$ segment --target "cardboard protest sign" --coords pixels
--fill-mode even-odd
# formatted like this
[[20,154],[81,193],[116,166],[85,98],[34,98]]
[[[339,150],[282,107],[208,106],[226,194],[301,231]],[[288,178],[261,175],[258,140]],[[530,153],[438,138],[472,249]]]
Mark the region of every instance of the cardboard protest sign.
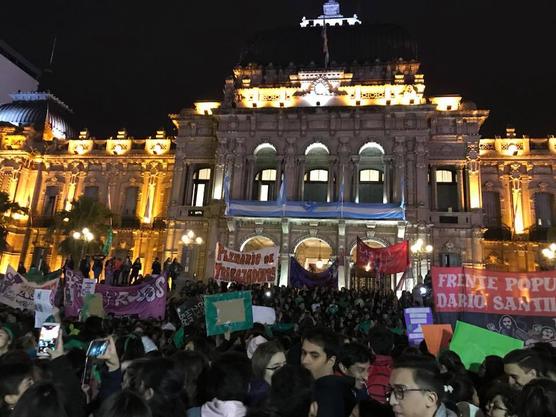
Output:
[[464,322],[458,321],[456,325],[450,346],[450,350],[457,352],[466,368],[476,371],[487,355],[495,355],[503,357],[510,351],[523,348],[524,342],[519,340],[490,331]]
[[25,277],[18,273],[9,265],[4,278],[0,280],[0,303],[7,305],[13,308],[35,311],[35,304],[34,293],[35,289],[44,289],[51,290],[50,294],[52,303],[58,286],[59,278],[53,279],[42,284],[38,284],[28,281]]
[[188,298],[183,304],[176,308],[177,313],[183,326],[185,327],[193,324],[203,319],[204,313],[204,302],[203,297],[197,296]]
[[[111,313],[117,316],[138,315],[140,319],[151,318],[161,318],[165,317],[167,288],[165,276],[159,275],[147,279],[139,285],[120,287],[96,284],[95,289],[95,294],[102,294],[103,308],[106,313]],[[82,295],[83,277],[74,271],[66,270],[64,295],[65,315],[71,317],[78,317],[81,309],[84,303],[84,298]]]
[[404,309],[404,314],[407,332],[408,337],[410,345],[416,346],[420,344],[424,338],[421,326],[424,324],[432,324],[433,320],[432,311],[430,307],[423,307],[419,308],[408,308]]
[[52,304],[51,297],[52,290],[48,289],[35,289],[34,292],[35,316],[35,328],[40,328],[44,322],[46,322],[49,317],[53,315],[54,311],[54,308]]
[[556,315],[556,271],[537,271],[524,273],[514,272],[498,272],[458,267],[446,268],[432,267],[432,281],[437,322],[454,324],[458,320],[468,322],[495,332],[531,343],[542,341],[556,345],[556,326],[553,319]]
[[428,351],[437,357],[441,350],[448,348],[453,334],[453,332],[450,324],[429,324],[427,325],[423,325],[421,326],[424,338],[427,345]]
[[274,282],[276,278],[276,270],[279,258],[279,248],[276,246],[264,248],[256,251],[248,252],[243,252],[235,251],[217,243],[214,275],[214,279],[218,281],[231,282],[236,282],[246,284],[270,282]]
[[226,293],[204,296],[204,307],[207,336],[210,336],[230,332],[250,329],[253,325],[253,316],[251,291],[239,291],[237,292]]
[[83,279],[82,284],[82,289],[81,293],[83,297],[84,297],[89,294],[95,294],[96,282],[94,279]]
[[276,313],[274,309],[270,307],[252,305],[253,313],[253,322],[256,323],[271,325],[275,324],[276,320]]
[[106,317],[103,305],[103,296],[99,293],[94,294],[88,294],[84,297],[83,304],[80,315],[81,320],[85,321],[89,317],[94,316],[102,318]]

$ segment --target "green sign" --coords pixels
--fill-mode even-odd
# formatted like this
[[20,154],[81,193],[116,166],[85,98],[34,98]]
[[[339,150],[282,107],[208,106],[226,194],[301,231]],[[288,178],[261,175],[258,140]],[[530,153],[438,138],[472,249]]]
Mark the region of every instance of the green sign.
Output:
[[523,348],[523,341],[478,327],[461,321],[457,321],[455,329],[450,345],[450,349],[458,354],[467,368],[476,372],[486,356],[491,355],[504,356],[510,351]]
[[207,336],[222,334],[229,332],[251,329],[253,325],[252,298],[251,291],[240,291],[238,292],[224,293],[204,296],[204,307],[207,332]]

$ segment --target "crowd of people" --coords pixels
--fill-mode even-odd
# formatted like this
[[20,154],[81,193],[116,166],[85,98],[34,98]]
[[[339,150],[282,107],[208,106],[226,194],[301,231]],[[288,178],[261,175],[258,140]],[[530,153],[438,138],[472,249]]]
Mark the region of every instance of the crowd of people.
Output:
[[[399,300],[391,290],[336,290],[327,288],[301,289],[189,281],[177,294],[175,290],[168,299],[165,321],[141,320],[135,317],[90,317],[84,322],[65,320],[62,310],[60,336],[46,359],[37,357],[37,337],[33,313],[0,306],[0,417],[179,417],[429,417],[556,417],[556,351],[550,344],[539,343],[528,348],[513,351],[504,356],[487,356],[477,373],[466,369],[456,352],[444,350],[436,357],[429,352],[424,342],[417,346],[409,346],[403,319],[403,308],[417,304],[411,293],[404,292]],[[256,322],[251,330],[207,337],[203,318],[184,327],[176,310],[185,300],[208,294],[247,289],[252,290],[253,304],[275,308],[277,323],[268,327]],[[106,340],[106,351],[94,358],[87,355],[87,348],[92,340]]]

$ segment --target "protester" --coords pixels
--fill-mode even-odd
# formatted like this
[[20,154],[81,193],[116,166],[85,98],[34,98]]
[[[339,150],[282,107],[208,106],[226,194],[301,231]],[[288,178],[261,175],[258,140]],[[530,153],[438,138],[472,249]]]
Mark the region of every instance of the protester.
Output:
[[520,349],[509,352],[504,358],[504,370],[508,378],[510,384],[516,388],[521,389],[528,383],[537,378],[545,376],[547,363],[543,362],[549,358],[544,358],[536,351],[529,349]]
[[251,366],[247,357],[239,353],[229,352],[221,355],[211,366],[209,373],[209,382],[208,386],[211,391],[210,396],[212,399],[204,404],[201,408],[201,417],[242,417],[246,415],[247,409],[246,404],[248,393],[249,382],[251,377]]
[[396,417],[457,417],[456,413],[446,408],[442,400],[445,394],[450,388],[444,385],[438,364],[434,359],[422,356],[408,356],[399,358],[394,364],[390,378],[391,391],[389,395],[389,402],[392,407]]
[[268,342],[258,345],[251,359],[253,377],[250,384],[248,405],[256,405],[261,403],[266,397],[270,388],[272,376],[276,371],[286,364],[286,357],[283,348],[276,342]]
[[95,415],[95,417],[152,417],[151,411],[145,400],[137,394],[129,390],[124,390],[111,396],[104,402],[99,410]]
[[66,409],[66,405],[63,400],[62,393],[52,382],[39,382],[28,388],[21,396],[10,417],[29,417],[36,416],[39,409],[41,417],[72,417],[71,410]]
[[524,387],[519,397],[516,409],[518,417],[556,417],[556,381],[545,379],[538,379],[533,381]]
[[369,345],[375,357],[369,369],[367,385],[368,394],[372,399],[381,403],[387,403],[386,395],[389,390],[389,381],[392,369],[393,360],[391,354],[394,347],[394,335],[387,329],[378,327],[370,332],[369,337]]
[[366,385],[368,377],[371,355],[369,350],[363,345],[355,343],[351,343],[342,345],[338,358],[338,369],[341,374],[347,376],[354,378],[355,382],[355,386],[354,395],[358,401],[366,400],[369,398]]

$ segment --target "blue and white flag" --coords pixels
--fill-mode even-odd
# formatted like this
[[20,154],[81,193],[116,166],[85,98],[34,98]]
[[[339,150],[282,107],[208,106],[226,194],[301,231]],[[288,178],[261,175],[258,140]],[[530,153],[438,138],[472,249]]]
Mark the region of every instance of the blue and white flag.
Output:
[[286,202],[287,197],[286,194],[286,180],[285,173],[282,173],[281,179],[281,183],[278,196],[277,203],[280,205],[284,205]]

